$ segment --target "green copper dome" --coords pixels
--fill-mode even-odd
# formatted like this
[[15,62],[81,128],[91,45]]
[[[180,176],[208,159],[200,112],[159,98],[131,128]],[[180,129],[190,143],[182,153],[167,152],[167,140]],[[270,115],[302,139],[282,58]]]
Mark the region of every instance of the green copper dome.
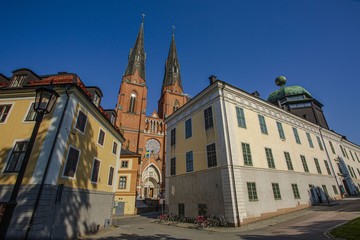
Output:
[[303,87],[299,86],[290,86],[286,87],[285,85],[287,80],[285,76],[280,76],[275,79],[275,84],[281,87],[277,90],[271,93],[268,98],[267,101],[273,103],[277,102],[277,101],[282,99],[285,97],[301,95],[308,95],[306,96],[312,98],[311,94],[305,89]]

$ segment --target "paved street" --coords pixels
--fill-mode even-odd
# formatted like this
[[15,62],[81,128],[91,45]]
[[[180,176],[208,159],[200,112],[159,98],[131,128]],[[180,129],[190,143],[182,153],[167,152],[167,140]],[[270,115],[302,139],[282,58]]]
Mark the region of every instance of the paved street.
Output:
[[179,239],[222,239],[220,240],[234,239],[325,239],[329,238],[323,234],[329,229],[356,217],[360,216],[360,198],[350,198],[337,202],[337,205],[327,206],[317,206],[294,213],[284,215],[255,223],[238,228],[227,228],[211,230],[200,230],[192,229],[190,225],[175,226],[163,224],[153,223],[154,219],[150,216],[139,216],[125,217],[121,219],[119,227],[104,230],[94,235],[85,237],[84,239],[158,239],[166,240]]

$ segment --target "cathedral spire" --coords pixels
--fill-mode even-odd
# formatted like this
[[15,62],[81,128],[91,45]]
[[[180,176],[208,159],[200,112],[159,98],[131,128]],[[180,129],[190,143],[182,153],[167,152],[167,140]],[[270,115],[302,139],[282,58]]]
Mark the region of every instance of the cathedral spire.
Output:
[[143,13],[142,16],[142,20],[138,34],[133,48],[130,49],[130,52],[128,58],[128,64],[125,72],[123,77],[126,79],[129,76],[134,75],[137,73],[139,77],[143,79],[145,82],[145,66],[146,54],[144,48],[144,19],[145,15]]
[[178,59],[176,46],[174,32],[175,27],[173,26],[172,25],[173,30],[172,31],[172,37],[168,57],[166,61],[165,68],[165,73],[163,81],[163,87],[162,85],[163,92],[167,90],[174,90],[173,87],[175,87],[178,93],[182,93],[183,92],[180,71],[180,65]]

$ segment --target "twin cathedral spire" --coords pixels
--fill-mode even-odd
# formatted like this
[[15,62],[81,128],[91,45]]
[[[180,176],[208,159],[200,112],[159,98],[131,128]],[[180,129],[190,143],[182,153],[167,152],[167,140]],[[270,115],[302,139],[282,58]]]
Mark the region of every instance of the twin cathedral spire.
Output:
[[147,132],[147,126],[150,118],[155,118],[159,126],[155,129],[160,129],[164,125],[163,120],[183,105],[188,101],[187,95],[183,93],[182,81],[181,80],[180,68],[174,34],[174,26],[173,28],[169,51],[167,59],[165,63],[165,71],[161,88],[161,93],[158,102],[158,109],[153,112],[150,116],[146,116],[147,96],[147,84],[145,67],[146,55],[144,44],[144,19],[143,19],[138,32],[135,43],[128,56],[128,63],[123,76],[119,92],[117,106],[116,104],[117,119],[116,123],[124,132],[125,138],[130,141],[128,150],[139,153],[144,150],[143,145],[143,141],[149,136],[145,136],[143,132]]

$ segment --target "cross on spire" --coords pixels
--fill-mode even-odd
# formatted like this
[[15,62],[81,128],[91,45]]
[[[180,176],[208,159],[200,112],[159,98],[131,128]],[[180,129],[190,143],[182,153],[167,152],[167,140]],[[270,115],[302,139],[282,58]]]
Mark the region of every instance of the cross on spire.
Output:
[[142,22],[144,22],[144,19],[146,15],[143,13],[141,14],[142,18]]

